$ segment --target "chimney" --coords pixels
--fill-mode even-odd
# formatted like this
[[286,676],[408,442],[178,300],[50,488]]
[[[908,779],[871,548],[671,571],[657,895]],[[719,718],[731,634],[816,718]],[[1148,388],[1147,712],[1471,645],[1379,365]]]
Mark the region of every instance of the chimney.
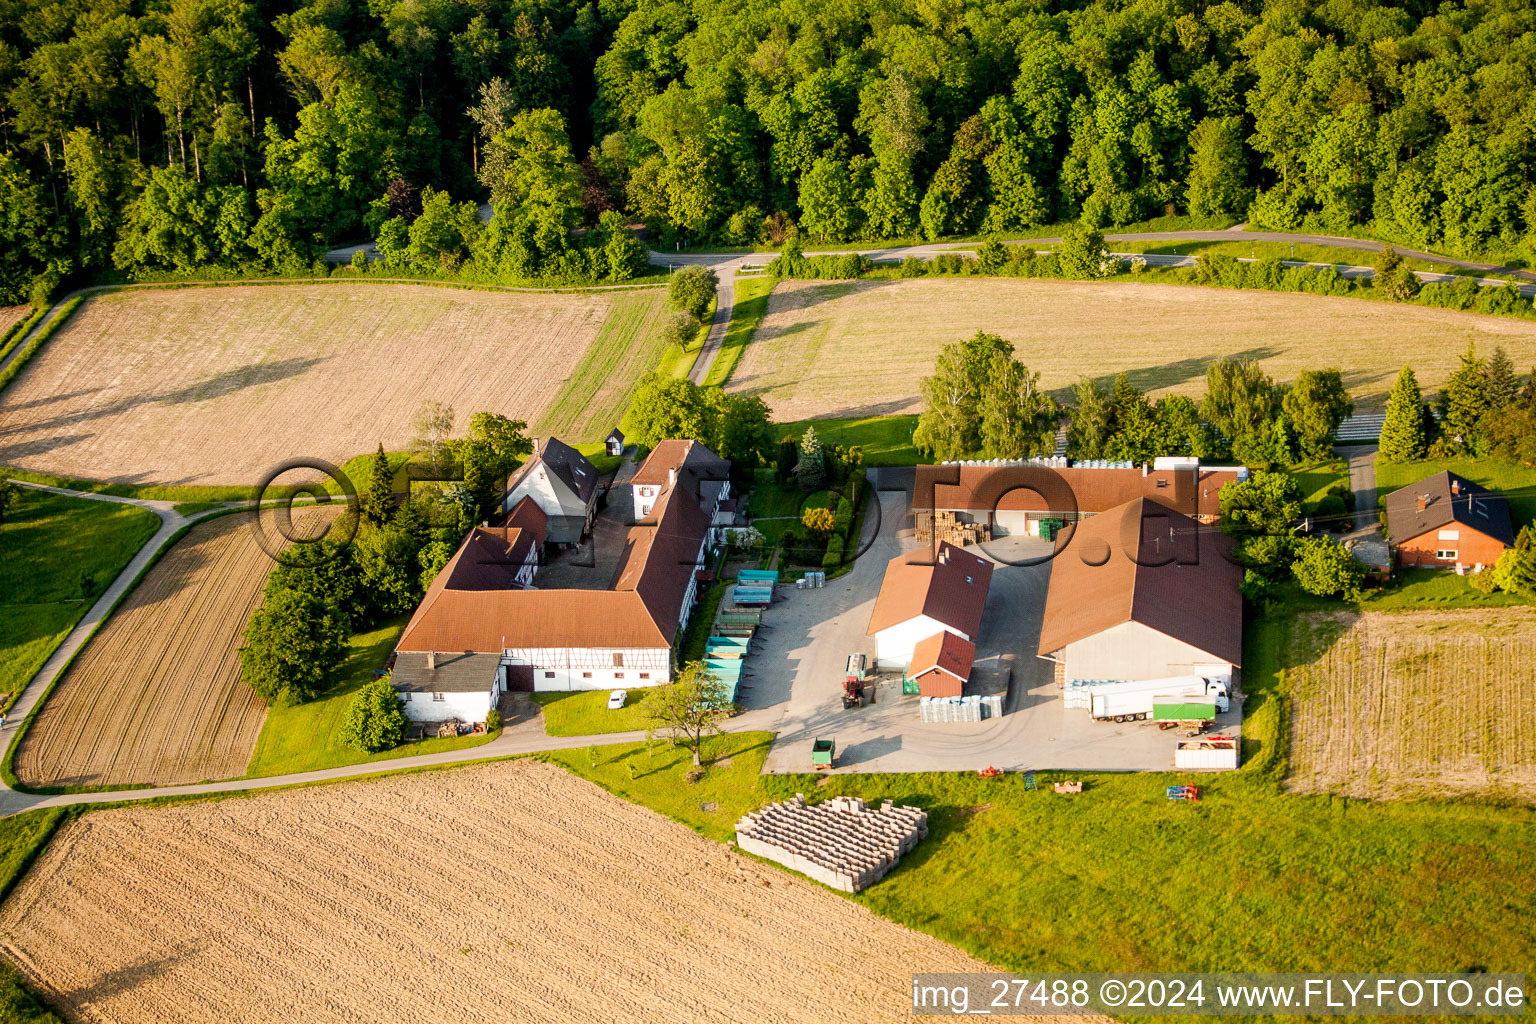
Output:
[[427,652],[427,669],[434,671],[437,667],[435,650]]
[[1145,477],[1149,475],[1150,469],[1150,464],[1146,463],[1143,463],[1142,470],[1142,476]]
[[676,485],[677,475],[677,471],[675,466],[668,469],[668,487],[671,488]]
[[1426,510],[1428,502],[1428,495],[1419,495],[1416,501],[1416,509],[1421,512]]
[[1459,480],[1453,478],[1451,482],[1451,493],[1458,496],[1460,492],[1459,487]]

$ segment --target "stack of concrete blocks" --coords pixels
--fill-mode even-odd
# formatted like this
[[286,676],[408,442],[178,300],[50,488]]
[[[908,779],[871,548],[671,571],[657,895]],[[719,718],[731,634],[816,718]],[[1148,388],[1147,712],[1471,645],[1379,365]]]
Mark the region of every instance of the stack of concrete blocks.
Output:
[[996,718],[1002,714],[1002,695],[994,694],[946,698],[942,697],[924,697],[919,701],[920,722],[927,723],[979,722],[986,718]]
[[776,862],[841,891],[856,892],[883,878],[927,833],[927,814],[919,808],[895,805],[886,799],[877,810],[856,797],[836,797],[808,806],[802,793],[792,800],[773,804],[744,816],[736,825],[738,848]]

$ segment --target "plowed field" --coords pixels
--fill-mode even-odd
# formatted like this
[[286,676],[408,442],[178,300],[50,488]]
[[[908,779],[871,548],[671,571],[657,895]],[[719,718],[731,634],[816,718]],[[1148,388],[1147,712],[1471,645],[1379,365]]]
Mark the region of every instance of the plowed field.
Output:
[[1302,792],[1336,792],[1363,798],[1480,793],[1536,800],[1536,611],[1508,608],[1495,611],[1426,611],[1298,618],[1292,638],[1289,677],[1294,692],[1289,787]]
[[[265,705],[241,679],[238,652],[245,624],[261,600],[261,590],[274,563],[251,535],[252,515],[237,513],[196,526],[158,562],[88,644],[47,698],[24,738],[13,763],[19,779],[33,786],[171,785],[244,775],[265,715]],[[295,531],[319,531],[322,511],[294,512]]]
[[910,1020],[912,971],[985,971],[986,965],[940,941],[899,926],[819,886],[738,855],[647,809],[630,804],[551,765],[520,761],[222,801],[95,812],[66,827],[0,910],[0,944],[52,1001],[76,1020],[149,1024],[196,1021],[309,1022],[706,1022],[776,1021],[859,1022]]
[[1536,322],[1367,300],[1245,290],[1124,282],[935,278],[852,282],[784,281],[774,289],[764,318],[732,376],[727,389],[761,395],[779,420],[921,412],[920,379],[932,373],[939,348],[986,330],[1014,342],[1020,360],[1060,397],[1080,376],[1109,377],[1124,370],[1132,383],[1155,396],[1170,393],[1203,394],[1205,367],[1222,356],[1256,359],[1277,381],[1290,382],[1303,370],[1339,367],[1360,411],[1380,410],[1401,365],[1411,362],[1426,393],[1442,388],[1470,341],[1486,356],[1502,344],[1519,367],[1536,361]]
[[[425,399],[441,400],[456,410],[458,432],[476,411],[496,411],[537,426],[556,402],[593,416],[561,415],[561,427],[584,432],[568,440],[596,440],[618,421],[634,379],[654,365],[654,319],[665,303],[661,290],[550,294],[486,292],[427,286],[357,283],[126,291],[93,297],[29,363],[0,399],[0,463],[66,476],[136,483],[254,485],[273,466],[295,457],[318,457],[337,463],[383,444],[388,450],[403,450],[411,439],[411,416]],[[606,369],[601,375],[577,372],[594,359]]]

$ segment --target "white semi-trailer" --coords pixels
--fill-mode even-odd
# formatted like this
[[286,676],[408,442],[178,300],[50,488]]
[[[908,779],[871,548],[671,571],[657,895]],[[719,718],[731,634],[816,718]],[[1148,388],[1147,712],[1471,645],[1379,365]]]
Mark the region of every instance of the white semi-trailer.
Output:
[[1095,720],[1120,722],[1143,720],[1151,718],[1157,698],[1176,698],[1193,702],[1211,701],[1218,712],[1226,712],[1230,705],[1227,684],[1224,680],[1194,675],[1099,684],[1089,687],[1091,717]]

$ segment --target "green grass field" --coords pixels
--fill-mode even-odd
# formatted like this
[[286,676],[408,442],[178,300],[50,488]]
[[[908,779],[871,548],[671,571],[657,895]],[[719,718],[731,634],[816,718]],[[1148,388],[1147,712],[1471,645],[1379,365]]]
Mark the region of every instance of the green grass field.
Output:
[[[78,812],[79,808],[48,808],[25,812],[0,820],[0,900],[8,895],[60,826]],[[9,962],[0,964],[0,1022],[7,1024],[60,1024],[60,1019],[46,1009],[34,994],[28,990],[14,967]]]
[[764,276],[738,278],[734,284],[734,301],[731,319],[719,350],[704,383],[708,386],[722,386],[729,381],[743,352],[767,312],[768,298],[778,279]]
[[1430,460],[1406,463],[1389,463],[1378,457],[1376,467],[1378,499],[1383,499],[1388,493],[1442,470],[1449,470],[1467,479],[1503,494],[1508,500],[1511,518],[1516,532],[1523,525],[1536,521],[1536,469],[1492,458],[1474,459]]
[[558,396],[535,428],[542,435],[555,434],[568,442],[599,440],[620,420],[628,406],[635,382],[660,362],[666,347],[659,326],[667,305],[664,289],[646,289],[614,294],[613,307],[579,365],[564,384]]
[[1473,588],[1465,578],[1448,571],[1424,568],[1408,568],[1398,570],[1398,577],[1391,587],[1367,592],[1360,604],[1362,611],[1420,610],[1462,608],[1498,608],[1522,606],[1528,603],[1520,597],[1505,593],[1485,594]]
[[[956,944],[1008,970],[1094,970],[1418,970],[1431,963],[1466,969],[1531,972],[1536,964],[1536,861],[1527,854],[1533,809],[1472,803],[1385,803],[1283,794],[1278,784],[1284,765],[1282,656],[1290,619],[1284,615],[1251,624],[1246,661],[1245,770],[1227,775],[1086,775],[1083,795],[1060,798],[1046,786],[1027,792],[1019,774],[989,781],[961,773],[760,776],[769,741],[767,734],[732,734],[708,741],[706,753],[730,761],[708,769],[696,785],[683,780],[689,757],[666,746],[618,745],[546,755],[616,794],[654,808],[719,841],[731,838],[731,824],[744,812],[800,791],[823,799],[839,793],[919,805],[928,810],[930,834],[886,879],[852,899],[886,916]],[[1176,780],[1202,786],[1199,804],[1168,802],[1163,787]]]
[[778,436],[800,438],[807,427],[813,426],[824,441],[849,447],[858,446],[863,449],[865,466],[887,466],[916,465],[925,459],[912,444],[911,439],[918,420],[918,415],[891,415],[887,416],[817,419],[775,423],[774,428]]
[[318,770],[346,765],[382,761],[478,746],[494,738],[496,734],[475,737],[427,738],[370,756],[341,741],[338,731],[352,693],[374,679],[373,671],[382,667],[408,620],[404,615],[376,629],[352,636],[348,658],[337,671],[334,685],[316,700],[286,708],[270,708],[247,770],[247,777],[260,777]]
[[161,521],[153,512],[130,505],[76,498],[21,488],[21,502],[0,527],[0,694],[14,694],[33,676],[76,624],[144,544],[154,535]]
[[609,710],[606,705],[611,690],[566,693],[535,693],[532,698],[543,710],[546,734],[552,736],[574,736],[644,730],[647,724],[640,708],[649,689],[634,689],[629,691],[625,708]]

